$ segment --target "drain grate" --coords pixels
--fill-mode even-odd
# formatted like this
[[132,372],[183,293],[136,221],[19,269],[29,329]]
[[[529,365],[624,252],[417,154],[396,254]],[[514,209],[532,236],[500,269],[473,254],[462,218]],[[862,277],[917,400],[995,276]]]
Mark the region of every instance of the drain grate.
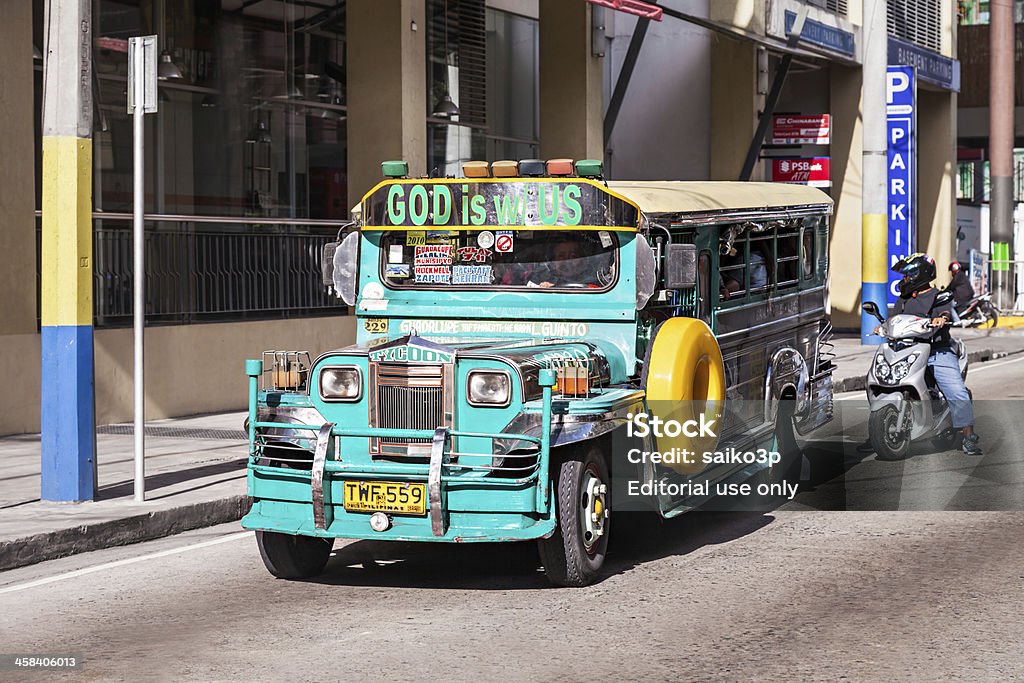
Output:
[[[143,429],[146,436],[210,440],[221,440],[244,441],[248,440],[248,436],[243,430],[219,429],[203,429],[179,427],[164,427],[148,426]],[[115,424],[97,427],[96,434],[119,435],[134,435],[134,426],[130,424]]]

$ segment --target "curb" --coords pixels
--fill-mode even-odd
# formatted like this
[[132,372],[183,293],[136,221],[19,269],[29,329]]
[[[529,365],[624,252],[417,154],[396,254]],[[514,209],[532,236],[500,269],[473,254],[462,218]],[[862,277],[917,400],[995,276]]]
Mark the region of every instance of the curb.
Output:
[[172,535],[186,531],[238,520],[248,512],[252,502],[247,495],[235,495],[227,498],[141,514],[125,518],[68,528],[0,542],[0,571],[12,569],[72,555],[111,547],[136,543]]
[[[1024,353],[1024,349],[1008,351],[994,351],[990,349],[983,349],[967,353],[969,363],[983,363],[989,361],[997,360],[1022,353]],[[841,393],[855,391],[862,391],[866,390],[866,378],[862,375],[846,377],[834,383],[833,393]]]

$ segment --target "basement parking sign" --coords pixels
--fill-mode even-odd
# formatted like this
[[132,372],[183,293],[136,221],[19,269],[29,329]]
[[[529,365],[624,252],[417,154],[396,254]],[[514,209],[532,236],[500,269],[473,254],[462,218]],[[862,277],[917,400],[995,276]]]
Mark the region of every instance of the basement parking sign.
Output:
[[[890,269],[897,261],[914,252],[916,237],[916,89],[914,68],[906,66],[887,66],[887,185],[888,261]],[[901,276],[889,271],[888,304],[893,305],[898,297],[898,283]]]

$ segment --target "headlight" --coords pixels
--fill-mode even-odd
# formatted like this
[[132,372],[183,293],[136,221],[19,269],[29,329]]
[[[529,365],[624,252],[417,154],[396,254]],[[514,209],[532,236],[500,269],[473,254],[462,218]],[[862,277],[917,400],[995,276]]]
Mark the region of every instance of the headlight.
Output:
[[320,395],[324,400],[333,401],[355,401],[360,398],[362,385],[361,370],[357,367],[350,366],[346,367],[327,367],[320,372],[319,381]]
[[893,364],[892,369],[892,375],[891,380],[893,383],[898,382],[905,378],[909,372],[911,364],[908,359],[904,359]]
[[875,361],[874,369],[874,373],[876,377],[884,382],[888,380],[890,373],[890,367],[885,361],[880,358]]
[[506,406],[510,404],[511,396],[511,383],[509,373],[498,371],[473,371],[469,373],[467,389],[468,401],[471,405]]

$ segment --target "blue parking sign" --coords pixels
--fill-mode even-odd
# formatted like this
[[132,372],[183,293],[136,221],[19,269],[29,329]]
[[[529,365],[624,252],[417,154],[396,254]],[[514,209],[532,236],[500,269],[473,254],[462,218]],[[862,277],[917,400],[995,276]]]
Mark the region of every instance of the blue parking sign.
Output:
[[[904,66],[887,66],[886,108],[887,116],[887,185],[888,261],[890,269],[899,260],[914,252],[916,243],[916,88],[914,67]],[[893,305],[898,297],[898,284],[900,276],[889,271],[888,304]]]

